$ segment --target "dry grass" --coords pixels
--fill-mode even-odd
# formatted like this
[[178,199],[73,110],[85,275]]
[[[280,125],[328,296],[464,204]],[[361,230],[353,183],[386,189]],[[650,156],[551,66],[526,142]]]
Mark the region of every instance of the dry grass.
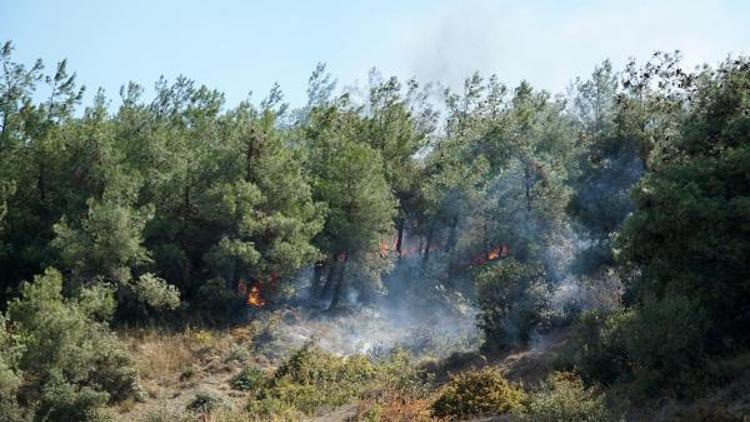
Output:
[[247,328],[239,328],[228,331],[223,331],[188,328],[182,332],[161,332],[154,330],[132,330],[119,333],[120,337],[129,347],[143,379],[163,380],[181,372],[187,367],[199,365],[207,365],[228,355],[234,346],[251,338],[251,334]]
[[245,412],[241,410],[237,410],[229,409],[222,408],[215,411],[210,414],[202,415],[199,420],[203,422],[249,422],[258,420],[249,415]]
[[[116,409],[124,420],[141,420],[148,418],[155,420],[173,420],[185,410],[186,403],[199,391],[207,390],[224,398],[226,402],[240,408],[245,400],[244,396],[230,390],[228,382],[249,357],[249,344],[253,336],[252,327],[240,327],[228,330],[209,330],[188,328],[180,332],[150,329],[124,330],[117,334],[128,347],[138,370],[142,387],[147,393],[149,398],[143,403],[129,403]],[[200,416],[199,420],[218,420],[241,421],[243,412],[223,409],[210,416]],[[170,413],[162,415],[158,411]],[[194,416],[186,420],[195,420]]]
[[194,362],[195,356],[183,334],[161,333],[155,331],[123,332],[120,336],[127,344],[135,361],[142,380],[146,381],[167,382],[175,375]]
[[381,422],[434,421],[441,420],[431,416],[431,410],[432,398],[409,398],[395,392],[387,394],[377,401],[371,400],[364,400],[357,403],[356,420],[376,420]]

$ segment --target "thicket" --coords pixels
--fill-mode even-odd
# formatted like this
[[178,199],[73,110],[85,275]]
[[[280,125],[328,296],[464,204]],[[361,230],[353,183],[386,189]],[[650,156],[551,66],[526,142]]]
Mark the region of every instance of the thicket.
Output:
[[539,390],[530,394],[525,415],[528,420],[543,422],[603,422],[617,420],[607,407],[605,395],[593,387],[586,387],[582,380],[575,374],[562,372],[549,375],[548,379],[544,382]]
[[465,372],[455,375],[443,388],[439,397],[432,405],[433,415],[442,418],[465,418],[473,416],[492,415],[521,412],[526,399],[526,395],[523,389],[510,384],[497,369],[489,367],[481,370]]
[[63,298],[63,277],[56,270],[49,270],[22,286],[20,296],[9,303],[5,315],[0,314],[0,389],[1,393],[0,420],[98,420],[106,418],[105,405],[128,398],[139,398],[140,392],[137,375],[126,349],[110,331],[107,323],[114,309],[112,291],[105,286],[86,287],[76,299]]
[[397,350],[374,361],[363,355],[340,357],[325,352],[311,345],[307,345],[294,353],[270,376],[258,378],[256,372],[253,376],[254,393],[247,405],[247,411],[253,415],[268,416],[299,413],[311,415],[323,407],[334,408],[358,399],[370,397],[377,403],[378,397],[387,394],[399,394],[403,397],[419,398],[427,394],[429,377],[415,366],[407,354]]

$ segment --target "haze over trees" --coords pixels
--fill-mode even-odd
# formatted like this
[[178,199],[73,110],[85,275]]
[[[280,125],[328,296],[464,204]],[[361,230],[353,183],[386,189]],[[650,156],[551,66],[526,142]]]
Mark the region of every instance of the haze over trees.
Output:
[[[615,419],[627,410],[609,408],[600,390],[623,384],[645,396],[691,398],[733,378],[716,367],[748,354],[750,305],[750,59],[730,58],[716,68],[684,69],[677,54],[655,53],[647,63],[630,63],[620,71],[605,61],[584,79],[576,79],[567,95],[554,95],[524,82],[512,88],[495,76],[470,75],[456,92],[418,81],[384,77],[374,69],[363,92],[340,90],[322,63],[311,73],[308,104],[291,109],[277,85],[262,99],[227,105],[224,94],[185,77],[157,80],[152,99],[135,83],[124,84],[116,102],[99,90],[91,104],[82,104],[84,89],[64,60],[50,70],[40,61],[28,64],[16,62],[10,41],[0,51],[0,375],[0,420],[101,420],[110,405],[144,396],[131,355],[114,331],[131,327],[240,326],[266,312],[293,307],[316,310],[321,318],[349,313],[390,300],[436,299],[449,306],[462,299],[476,307],[476,323],[483,335],[479,351],[489,358],[530,346],[538,336],[563,331],[569,339],[556,367],[539,389],[528,394],[489,369],[451,379],[437,399],[409,384],[409,392],[433,408],[427,417],[511,412],[533,420]],[[374,384],[401,391],[403,379],[433,385],[401,361],[338,360],[306,346],[267,380],[251,370],[239,381],[252,394],[247,415],[273,416],[282,406],[309,414],[322,405],[343,405]],[[499,400],[472,407],[464,393]],[[328,391],[328,396],[301,397],[301,392]]]

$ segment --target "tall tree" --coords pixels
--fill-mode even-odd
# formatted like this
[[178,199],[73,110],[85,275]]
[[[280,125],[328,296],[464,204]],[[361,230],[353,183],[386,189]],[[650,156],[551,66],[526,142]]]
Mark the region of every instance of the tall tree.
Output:
[[311,151],[309,162],[313,179],[314,198],[327,204],[328,212],[323,232],[317,238],[320,248],[328,254],[329,270],[325,289],[321,294],[332,293],[331,309],[341,306],[348,279],[359,282],[359,291],[366,294],[380,287],[380,276],[388,267],[389,262],[379,256],[379,243],[392,233],[395,202],[383,172],[383,166],[379,152],[360,140],[363,122],[357,113],[341,104],[313,109],[311,122],[306,132]]
[[[69,179],[58,157],[65,154],[62,147],[61,126],[72,118],[73,107],[80,101],[84,89],[76,87],[75,74],[68,73],[66,61],[59,62],[53,75],[44,75],[42,61],[37,61],[29,68],[14,61],[12,57],[13,45],[8,42],[3,45],[0,59],[2,66],[0,80],[0,170],[1,187],[7,207],[5,215],[5,253],[0,253],[0,275],[3,281],[3,291],[15,287],[23,278],[29,278],[53,260],[53,254],[48,247],[49,242],[54,236],[52,226],[61,216],[65,207],[67,191],[64,187]],[[33,99],[40,83],[45,84],[49,92],[36,94],[45,98],[37,104]]]
[[678,136],[656,139],[655,144],[662,146],[652,160],[651,170],[642,180],[634,191],[636,210],[627,221],[621,237],[622,257],[641,271],[630,286],[635,303],[642,304],[654,298],[659,299],[672,296],[683,296],[698,301],[698,305],[708,312],[712,320],[710,345],[715,349],[730,347],[738,343],[748,343],[746,329],[750,312],[750,288],[747,263],[750,258],[748,235],[750,159],[750,63],[746,57],[723,64],[717,71],[706,70],[694,75],[675,71],[674,85],[683,87],[683,97],[689,101],[680,105],[689,111]]
[[571,114],[575,120],[578,132],[578,142],[575,153],[577,158],[571,160],[570,173],[570,183],[573,193],[567,210],[578,224],[578,232],[590,242],[579,252],[573,270],[585,274],[593,274],[606,266],[615,264],[611,249],[611,240],[628,214],[633,210],[633,204],[629,194],[630,190],[640,178],[645,167],[638,140],[627,129],[618,127],[625,120],[617,117],[629,112],[629,107],[624,107],[618,100],[618,79],[609,61],[605,61],[602,65],[596,68],[590,79],[585,81],[577,80],[571,103]]
[[323,228],[324,204],[312,202],[311,189],[303,171],[301,152],[278,126],[277,117],[284,113],[285,105],[281,104],[281,92],[276,86],[258,109],[245,102],[222,117],[222,132],[226,139],[216,157],[224,169],[215,184],[210,189],[206,204],[211,213],[222,228],[222,239],[210,249],[206,258],[215,270],[232,284],[242,277],[263,281],[276,277],[292,275],[302,267],[318,259],[319,253],[310,240]]
[[[370,85],[363,137],[369,145],[380,152],[384,169],[384,175],[397,201],[398,208],[394,220],[396,235],[395,249],[397,256],[401,256],[404,231],[408,219],[415,215],[420,178],[420,170],[416,155],[426,146],[431,125],[430,121],[434,116],[430,108],[419,102],[420,94],[420,86],[413,80],[408,81],[408,91],[403,95],[401,84],[395,76],[384,80],[374,68],[370,75]],[[419,112],[418,116],[412,115],[413,111]]]

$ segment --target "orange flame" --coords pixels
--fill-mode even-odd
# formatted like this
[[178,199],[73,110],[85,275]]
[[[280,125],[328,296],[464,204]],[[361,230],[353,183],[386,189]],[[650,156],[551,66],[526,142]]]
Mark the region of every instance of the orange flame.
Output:
[[483,265],[488,262],[507,257],[509,254],[509,249],[506,244],[501,246],[497,246],[493,248],[487,253],[483,253],[474,257],[473,261],[474,265]]
[[253,286],[250,290],[250,292],[247,298],[247,304],[257,308],[264,306],[266,303],[264,299],[262,298],[260,289],[256,286]]
[[390,247],[389,246],[388,242],[386,240],[382,240],[384,241],[381,241],[379,250],[381,258],[386,258],[388,255]]

